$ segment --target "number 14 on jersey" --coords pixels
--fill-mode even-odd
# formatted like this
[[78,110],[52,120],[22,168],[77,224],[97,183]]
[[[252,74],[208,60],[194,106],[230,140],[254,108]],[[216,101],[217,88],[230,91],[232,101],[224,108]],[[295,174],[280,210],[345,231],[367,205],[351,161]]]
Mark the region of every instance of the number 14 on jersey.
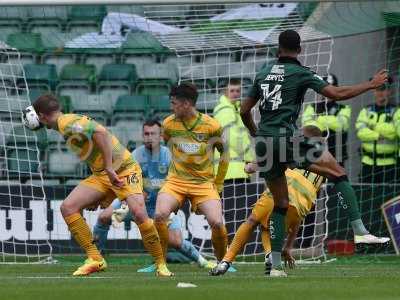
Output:
[[265,84],[261,84],[261,88],[263,91],[263,99],[260,104],[263,109],[266,110],[267,108],[267,101],[271,103],[272,103],[272,105],[271,110],[275,110],[279,108],[279,106],[282,102],[281,93],[281,89],[282,85],[277,84],[275,85]]

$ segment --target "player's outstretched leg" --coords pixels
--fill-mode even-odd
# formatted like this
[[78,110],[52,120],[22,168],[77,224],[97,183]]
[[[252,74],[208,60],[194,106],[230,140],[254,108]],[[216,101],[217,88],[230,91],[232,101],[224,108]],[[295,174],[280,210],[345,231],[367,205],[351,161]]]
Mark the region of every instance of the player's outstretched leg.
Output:
[[210,269],[215,267],[215,263],[209,261],[205,259],[190,241],[183,239],[182,234],[182,225],[179,217],[174,213],[170,215],[168,228],[169,232],[169,246],[174,248],[181,253],[186,257],[195,262],[202,268]]
[[258,223],[252,214],[247,221],[241,224],[236,233],[225,255],[215,268],[214,268],[208,273],[212,276],[218,276],[223,275],[227,272],[238,253],[242,250],[244,246],[247,242]]
[[361,214],[359,210],[357,198],[355,192],[348,179],[344,168],[340,166],[332,155],[327,151],[324,152],[320,158],[307,169],[321,175],[326,176],[334,185],[337,192],[340,203],[347,213],[355,236],[354,240],[357,243],[366,243],[371,244],[375,243],[379,244],[388,242],[390,239],[386,237],[377,237],[369,233],[361,219]]
[[271,241],[269,231],[263,227],[261,229],[261,237],[264,250],[265,254],[264,267],[265,265],[265,275],[271,277],[287,277],[287,273],[282,269],[278,269],[273,267],[271,253]]
[[113,213],[113,204],[112,204],[101,212],[93,229],[93,233],[94,241],[101,252],[104,253],[108,234],[110,228],[111,222],[111,217]]
[[79,184],[68,196],[63,202],[60,208],[65,221],[73,237],[80,246],[86,253],[88,258],[85,260],[84,264],[77,269],[73,274],[75,276],[85,276],[95,272],[104,271],[108,265],[93,242],[93,237],[88,225],[80,213],[83,208],[98,203],[104,195],[101,193],[91,188]]
[[128,197],[126,200],[133,217],[140,231],[145,249],[150,253],[154,260],[157,268],[157,276],[167,277],[175,275],[169,271],[166,265],[165,259],[157,230],[152,219],[148,218],[148,216],[145,208],[144,199],[142,194],[136,194]]
[[221,261],[225,255],[227,248],[228,241],[227,232],[226,228],[223,222],[221,200],[214,199],[216,200],[209,200],[198,205],[198,209],[206,218],[211,228],[212,232],[212,236],[211,238],[214,249],[214,253],[217,259],[217,261]]

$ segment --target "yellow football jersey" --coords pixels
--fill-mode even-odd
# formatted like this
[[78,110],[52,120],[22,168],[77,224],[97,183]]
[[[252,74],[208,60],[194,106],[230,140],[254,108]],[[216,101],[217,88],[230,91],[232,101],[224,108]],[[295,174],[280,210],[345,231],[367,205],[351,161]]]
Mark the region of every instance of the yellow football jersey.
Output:
[[172,154],[172,158],[168,174],[167,180],[198,182],[209,182],[214,181],[214,175],[213,162],[214,148],[222,150],[222,128],[218,122],[213,118],[205,114],[200,113],[191,120],[184,122],[178,119],[173,115],[166,118],[163,123],[163,133],[164,139],[168,146]]
[[117,172],[119,174],[136,164],[129,151],[125,147],[121,145],[117,138],[113,135],[105,128],[87,116],[76,114],[64,114],[57,119],[58,128],[56,130],[62,134],[69,148],[78,155],[81,160],[87,163],[94,174],[98,174],[105,173],[104,169],[102,153],[92,140],[92,136],[95,131],[99,130],[107,132],[111,139],[112,149],[112,157],[113,167]]
[[[319,175],[309,171],[300,169],[287,169],[285,173],[287,181],[288,186],[289,198],[289,205],[295,207],[297,211],[300,218],[303,220],[310,211],[316,200],[318,191],[323,183],[325,182],[325,178]],[[265,194],[270,197],[272,197],[272,195],[268,189],[266,189]]]

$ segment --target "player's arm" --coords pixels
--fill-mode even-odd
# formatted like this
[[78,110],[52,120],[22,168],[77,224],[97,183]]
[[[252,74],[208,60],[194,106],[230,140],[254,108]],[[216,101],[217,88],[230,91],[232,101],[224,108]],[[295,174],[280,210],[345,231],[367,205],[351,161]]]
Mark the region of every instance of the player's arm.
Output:
[[220,126],[216,133],[217,140],[215,144],[215,147],[220,154],[220,155],[217,172],[215,178],[215,183],[219,192],[222,192],[224,179],[226,175],[229,165],[229,150],[226,143],[223,132],[221,127]]
[[356,85],[348,86],[343,86],[339,87],[331,85],[328,85],[323,88],[320,93],[325,96],[336,101],[346,100],[357,96],[369,90],[377,88],[386,83],[388,79],[388,75],[387,70],[382,70],[375,74],[372,80],[361,83]]
[[97,126],[93,134],[92,139],[95,144],[101,152],[104,164],[103,167],[109,178],[112,184],[120,187],[123,186],[123,180],[120,179],[113,168],[112,163],[112,150],[111,139],[107,131],[101,126]]
[[285,265],[288,265],[292,269],[295,265],[295,260],[291,254],[291,251],[293,247],[300,225],[300,221],[294,222],[296,223],[291,224],[288,230],[288,233],[286,241],[284,247],[282,251],[282,255],[284,259],[285,263]]
[[251,97],[247,97],[246,100],[241,103],[240,113],[242,120],[244,124],[248,129],[250,133],[250,135],[254,137],[256,135],[256,131],[257,129],[251,113],[252,108],[256,105],[257,101],[257,100]]

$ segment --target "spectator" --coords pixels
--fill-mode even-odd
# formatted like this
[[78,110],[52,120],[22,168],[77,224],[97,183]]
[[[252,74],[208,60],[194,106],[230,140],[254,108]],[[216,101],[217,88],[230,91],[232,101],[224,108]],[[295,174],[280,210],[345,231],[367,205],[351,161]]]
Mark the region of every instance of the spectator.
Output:
[[[328,98],[326,103],[325,101],[307,105],[302,116],[302,123],[303,127],[308,126],[313,126],[318,128],[324,136],[328,136],[327,141],[329,150],[339,163],[343,166],[345,161],[348,157],[347,148],[348,131],[349,129],[351,114],[351,106],[341,104]],[[333,74],[329,74],[323,78],[331,85],[338,86],[338,82],[337,77]]]
[[244,170],[245,164],[254,160],[254,156],[249,135],[247,130],[242,121],[240,114],[241,81],[237,79],[230,79],[230,80],[224,91],[224,95],[220,96],[219,103],[214,109],[214,118],[220,123],[224,130],[224,134],[229,148],[230,158],[229,168],[225,177],[225,184],[238,183],[242,183],[249,180],[249,175]]
[[390,77],[387,83],[374,90],[375,103],[367,106],[361,110],[356,121],[357,137],[361,140],[362,158],[362,165],[360,178],[362,182],[375,183],[386,183],[395,182],[396,165],[398,146],[397,144],[398,140],[396,133],[396,125],[394,119],[396,108],[397,107],[389,103],[389,98],[391,94],[391,86],[392,80]]

